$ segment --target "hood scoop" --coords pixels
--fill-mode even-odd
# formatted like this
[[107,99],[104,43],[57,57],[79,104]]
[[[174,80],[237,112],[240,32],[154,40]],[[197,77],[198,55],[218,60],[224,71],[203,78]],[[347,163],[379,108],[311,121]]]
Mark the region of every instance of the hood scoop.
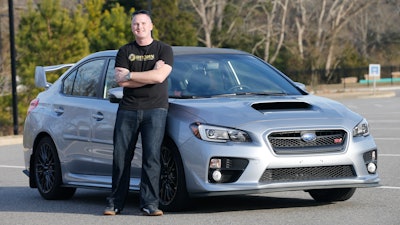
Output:
[[271,102],[267,103],[257,103],[252,105],[252,109],[253,108],[256,110],[264,112],[269,111],[283,111],[281,110],[287,111],[310,110],[312,107],[313,106],[309,104],[304,102]]

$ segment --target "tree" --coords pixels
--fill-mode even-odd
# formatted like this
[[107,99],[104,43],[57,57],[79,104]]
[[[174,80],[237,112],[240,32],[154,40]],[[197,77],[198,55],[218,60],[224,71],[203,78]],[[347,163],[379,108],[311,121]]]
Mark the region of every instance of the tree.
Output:
[[252,4],[252,0],[228,0],[225,6],[223,13],[219,17],[222,19],[216,18],[218,25],[213,29],[212,36],[212,41],[214,46],[219,47],[225,47],[239,49],[255,54],[258,56],[262,57],[262,53],[257,52],[258,49],[254,51],[254,45],[259,42],[262,38],[260,34],[254,29],[252,29],[255,22],[254,16],[250,11]]
[[158,36],[156,38],[171,45],[180,46],[196,46],[197,44],[196,30],[193,26],[194,18],[192,14],[186,11],[180,10],[178,7],[178,0],[152,0],[152,14],[153,22],[157,31]]
[[[130,27],[130,23],[131,21],[129,13],[126,13],[124,8],[117,3],[113,4],[112,8],[102,10],[105,6],[105,0],[86,0],[84,3],[85,8],[89,16],[88,27],[86,31],[86,35],[90,42],[90,51],[95,52],[104,50],[117,49],[124,44],[132,40],[132,33]],[[134,11],[131,8],[129,12]]]
[[[123,7],[122,7],[117,3],[114,7],[109,10],[105,10],[102,16],[101,21],[101,26],[99,31],[99,35],[94,43],[97,43],[97,47],[95,51],[114,49],[117,49],[123,45],[133,40],[133,35],[131,29],[131,16],[125,12]],[[131,9],[131,13],[134,11]]]
[[116,4],[118,4],[127,10],[125,11],[127,12],[132,8],[140,8],[144,1],[140,1],[126,0],[107,0],[105,4],[103,9],[110,9],[116,6]]
[[[352,0],[336,0],[332,1],[322,0],[317,2],[312,0],[299,0],[293,4],[293,11],[291,14],[296,15],[294,19],[295,28],[294,33],[297,34],[297,53],[303,62],[304,67],[307,67],[312,70],[321,69],[329,72],[325,74],[325,78],[328,82],[332,78],[329,71],[335,68],[339,65],[342,53],[344,52],[346,44],[351,40],[342,37],[347,33],[343,32],[349,22],[357,15],[368,7],[374,1]],[[316,85],[316,76],[312,76],[311,83]]]
[[352,35],[353,39],[354,47],[358,51],[359,55],[369,61],[381,61],[390,64],[397,64],[400,60],[400,47],[399,43],[400,31],[400,26],[398,26],[398,19],[400,15],[400,1],[389,0],[385,1],[373,1],[367,10],[365,10],[350,21],[347,28]]
[[191,5],[200,19],[200,25],[198,28],[198,38],[199,42],[203,44],[207,47],[217,47],[213,41],[212,37],[212,33],[215,29],[217,31],[222,29],[222,25],[224,16],[224,10],[228,0],[190,0]]
[[104,6],[106,0],[85,0],[84,3],[85,10],[88,16],[88,19],[87,28],[85,31],[86,38],[87,37],[90,44],[90,52],[95,52],[96,50],[101,48],[99,45],[99,39],[100,27],[102,26],[101,22],[102,16],[102,10]]
[[269,62],[274,63],[278,56],[283,45],[285,37],[286,27],[286,23],[288,12],[288,0],[259,0],[255,2],[249,2],[250,7],[248,14],[252,15],[252,19],[256,18],[257,24],[256,22],[250,31],[254,31],[260,34],[262,39],[255,43],[253,48],[252,53],[256,52],[258,48],[264,49],[262,56],[264,60]]
[[[84,33],[87,23],[87,17],[83,14],[81,5],[77,5],[76,9],[71,11],[65,8],[61,7],[59,0],[44,0],[35,7],[31,1],[26,12],[21,18],[17,35],[16,34],[17,52],[17,73],[21,83],[25,86],[24,92],[20,93],[18,98],[20,107],[19,108],[20,116],[24,116],[31,97],[36,95],[39,91],[34,85],[34,72],[37,65],[45,66],[66,63],[75,62],[89,53],[89,43]],[[47,79],[51,82],[54,81],[60,74],[54,74]]]

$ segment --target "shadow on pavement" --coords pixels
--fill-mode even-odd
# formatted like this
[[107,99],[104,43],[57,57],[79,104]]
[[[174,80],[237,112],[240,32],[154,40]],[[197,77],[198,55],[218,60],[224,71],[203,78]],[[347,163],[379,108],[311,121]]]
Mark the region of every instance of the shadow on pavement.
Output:
[[[2,197],[0,207],[0,211],[7,212],[30,212],[72,214],[82,214],[101,215],[105,207],[106,201],[109,191],[105,190],[96,190],[78,189],[75,195],[70,200],[46,200],[42,198],[36,189],[32,189],[28,187],[0,187],[0,194]],[[256,195],[226,196],[220,197],[212,197],[192,199],[190,208],[181,212],[168,212],[168,214],[186,214],[209,213],[236,211],[263,210],[268,209],[286,208],[309,207],[320,206],[325,204],[315,202],[310,196],[308,199],[304,198],[283,197],[274,195],[276,196]],[[141,215],[139,208],[139,198],[137,193],[130,193],[124,210],[121,214],[130,215]]]

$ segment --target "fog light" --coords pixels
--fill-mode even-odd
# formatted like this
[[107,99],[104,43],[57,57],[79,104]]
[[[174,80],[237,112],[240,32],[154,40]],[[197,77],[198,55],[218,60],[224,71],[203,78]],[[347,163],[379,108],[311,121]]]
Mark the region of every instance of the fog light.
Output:
[[221,159],[213,158],[210,160],[210,163],[209,168],[214,169],[220,169],[222,164],[222,160]]
[[377,166],[373,163],[371,162],[372,163],[368,163],[367,168],[367,169],[369,173],[375,173],[376,171]]
[[216,170],[212,173],[212,176],[213,180],[217,182],[221,181],[222,175],[220,171]]
[[376,151],[372,151],[371,154],[371,158],[374,162],[375,161],[377,160],[377,156]]

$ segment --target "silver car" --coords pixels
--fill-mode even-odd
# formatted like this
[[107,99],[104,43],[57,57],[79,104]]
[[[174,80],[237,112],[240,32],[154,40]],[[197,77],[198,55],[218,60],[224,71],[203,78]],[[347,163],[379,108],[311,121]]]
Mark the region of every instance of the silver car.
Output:
[[[169,111],[165,138],[162,148],[162,170],[160,186],[161,206],[164,210],[184,210],[190,199],[196,197],[246,194],[281,191],[303,190],[309,193],[314,200],[324,202],[343,201],[351,198],[357,188],[379,186],[379,178],[377,171],[377,148],[365,119],[336,101],[308,94],[303,85],[294,82],[275,68],[255,56],[238,50],[195,47],[173,47],[175,62],[169,80]],[[30,104],[25,123],[23,139],[26,173],[29,177],[30,187],[36,188],[44,199],[60,199],[71,198],[77,188],[111,188],[113,133],[116,111],[123,92],[114,82],[114,67],[116,50],[94,53],[74,64],[66,64],[36,68],[35,81],[37,86],[45,88]],[[141,145],[139,141],[132,164],[130,190],[139,191],[141,163]],[[54,84],[47,83],[46,72],[69,67]]]

